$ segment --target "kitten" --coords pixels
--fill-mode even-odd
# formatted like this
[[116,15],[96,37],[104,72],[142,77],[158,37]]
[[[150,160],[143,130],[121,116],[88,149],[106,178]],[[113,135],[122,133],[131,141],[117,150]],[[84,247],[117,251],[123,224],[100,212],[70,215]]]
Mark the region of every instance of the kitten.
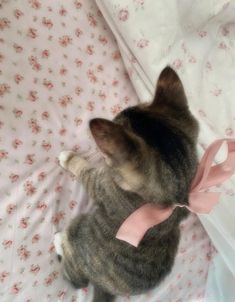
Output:
[[162,72],[158,81],[155,97],[151,104],[143,104],[128,108],[119,113],[113,121],[98,118],[90,121],[90,129],[98,147],[104,155],[105,159],[104,166],[100,169],[93,167],[84,159],[69,151],[62,152],[59,158],[61,166],[73,173],[83,185],[94,202],[94,208],[90,213],[80,215],[73,220],[65,232],[56,234],[55,241],[57,252],[62,258],[64,274],[76,288],[86,287],[90,281],[95,287],[93,302],[113,302],[116,295],[138,295],[158,285],[170,272],[174,263],[180,236],[179,225],[182,219],[186,217],[188,213],[187,209],[178,207],[168,219],[148,231],[137,248],[115,238],[117,231],[126,218],[139,207],[148,202],[156,203],[163,207],[171,206],[177,203],[188,204],[188,197],[191,183],[195,173],[197,165],[196,147],[198,132],[198,124],[188,109],[186,97],[180,79],[170,67],[166,67]]

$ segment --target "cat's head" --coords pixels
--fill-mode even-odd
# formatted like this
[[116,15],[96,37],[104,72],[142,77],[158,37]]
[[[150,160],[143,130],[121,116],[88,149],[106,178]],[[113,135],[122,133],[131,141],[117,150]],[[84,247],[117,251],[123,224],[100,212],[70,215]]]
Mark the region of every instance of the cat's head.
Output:
[[191,182],[194,175],[197,163],[196,150],[196,144],[198,133],[198,125],[188,108],[187,101],[181,81],[175,72],[169,66],[162,71],[158,80],[155,97],[151,104],[142,104],[125,109],[115,117],[113,121],[98,118],[90,121],[90,128],[97,145],[103,154],[113,179],[122,189],[136,193],[144,198],[147,202],[160,202],[166,204],[170,204],[174,202],[181,203],[186,203]]

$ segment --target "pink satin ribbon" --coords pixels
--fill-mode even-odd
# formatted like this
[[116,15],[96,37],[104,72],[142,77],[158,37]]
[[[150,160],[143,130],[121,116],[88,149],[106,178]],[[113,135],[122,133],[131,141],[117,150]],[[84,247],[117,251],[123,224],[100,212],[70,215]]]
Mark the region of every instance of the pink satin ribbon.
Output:
[[[208,214],[218,202],[221,192],[207,192],[210,187],[222,184],[226,180],[230,178],[235,172],[235,140],[229,139],[220,139],[211,144],[206,150],[198,167],[196,175],[192,183],[191,190],[189,196],[189,206],[185,206],[192,212],[200,214]],[[175,206],[162,209],[157,205],[151,203],[147,203],[135,211],[123,222],[117,233],[116,238],[125,241],[134,246],[137,247],[144,236],[148,229],[168,219],[176,207],[184,207],[184,205],[175,204]],[[228,148],[227,157],[225,161],[219,164],[212,166],[213,161],[221,146],[226,141]]]

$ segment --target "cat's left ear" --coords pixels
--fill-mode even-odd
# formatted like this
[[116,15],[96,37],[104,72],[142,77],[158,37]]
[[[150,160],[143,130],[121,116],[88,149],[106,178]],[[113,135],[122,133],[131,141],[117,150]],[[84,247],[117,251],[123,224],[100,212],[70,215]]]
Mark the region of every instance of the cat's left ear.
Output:
[[90,124],[90,129],[93,136],[97,145],[101,151],[103,153],[107,156],[114,162],[119,164],[123,162],[128,159],[135,150],[136,149],[136,145],[134,141],[124,129],[121,125],[116,124],[113,122],[105,119],[98,118],[90,120]]

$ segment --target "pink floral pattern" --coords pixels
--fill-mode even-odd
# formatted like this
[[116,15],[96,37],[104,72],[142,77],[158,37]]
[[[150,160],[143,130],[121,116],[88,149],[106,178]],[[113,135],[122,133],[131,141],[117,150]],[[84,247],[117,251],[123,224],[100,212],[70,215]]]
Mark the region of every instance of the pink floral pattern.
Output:
[[[53,235],[55,231],[63,229],[79,211],[84,211],[88,206],[87,197],[82,188],[69,173],[64,172],[58,165],[57,157],[61,150],[70,149],[86,154],[95,150],[87,127],[89,118],[100,116],[111,118],[125,107],[136,104],[138,100],[123,64],[116,42],[101,14],[93,0],[80,1],[76,0],[63,1],[27,0],[23,6],[20,0],[2,2],[0,9],[0,161],[1,190],[0,217],[0,300],[21,302],[46,301],[85,302],[91,293],[90,287],[77,292],[62,278],[61,269],[54,252]],[[185,302],[203,300],[207,271],[214,250],[208,238],[196,217],[192,216],[182,224],[182,238],[173,271],[160,288],[140,297],[138,301],[178,301]],[[123,2],[117,9],[117,18],[121,24],[128,24],[132,14]],[[142,36],[134,37],[134,47],[142,53],[151,47],[150,38]],[[145,11],[145,0],[132,0],[136,11]],[[181,58],[175,58],[174,63],[177,69],[182,69],[184,64]],[[192,52],[187,59],[192,66],[197,63]],[[225,131],[229,137],[233,134],[233,126],[226,126]],[[137,301],[136,298],[120,298],[120,301]],[[222,32],[223,36],[229,35],[229,28],[225,27]],[[219,86],[214,86],[211,94],[218,94]],[[136,65],[137,59],[133,54],[129,61]],[[199,32],[199,36],[201,40],[206,34]],[[206,118],[206,114],[201,108],[201,115]],[[227,50],[223,47],[217,46],[222,52]],[[208,60],[208,71],[211,65]]]

